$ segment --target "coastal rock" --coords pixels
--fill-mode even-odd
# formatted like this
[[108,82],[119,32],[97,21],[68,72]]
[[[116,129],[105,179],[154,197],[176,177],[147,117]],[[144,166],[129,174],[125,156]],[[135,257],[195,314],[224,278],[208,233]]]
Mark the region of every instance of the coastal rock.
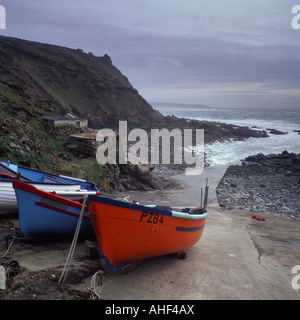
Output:
[[287,152],[288,151],[284,151],[280,154],[276,155],[275,154],[265,155],[261,153],[256,155],[252,155],[247,157],[243,160],[242,161],[243,165],[256,165],[265,166],[269,168],[273,168],[275,170],[284,169],[288,170],[287,169],[293,173],[296,172],[300,172],[300,154],[296,154]]
[[225,207],[231,209],[239,209],[252,212],[260,212],[272,214],[278,214],[293,219],[300,218],[300,154],[295,154],[285,151],[277,155],[267,155],[259,154],[247,157],[243,162],[243,166],[235,165],[228,167],[216,190],[220,207]]
[[280,131],[276,129],[265,129],[269,131],[269,133],[277,135],[283,135],[289,133],[287,132]]
[[125,164],[127,165],[119,165],[119,176],[118,183],[120,191],[125,190],[146,190],[144,191],[155,189],[158,187],[155,182],[152,175],[153,166]]

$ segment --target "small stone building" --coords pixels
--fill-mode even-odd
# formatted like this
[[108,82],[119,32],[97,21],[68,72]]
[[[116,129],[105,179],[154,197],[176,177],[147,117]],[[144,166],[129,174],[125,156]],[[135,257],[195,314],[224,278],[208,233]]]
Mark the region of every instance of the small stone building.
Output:
[[88,126],[88,120],[86,119],[81,119],[74,115],[70,113],[65,114],[67,115],[45,115],[40,118],[45,121],[46,121],[52,125],[52,127],[55,127],[67,125],[72,125],[76,127],[77,128],[87,128]]

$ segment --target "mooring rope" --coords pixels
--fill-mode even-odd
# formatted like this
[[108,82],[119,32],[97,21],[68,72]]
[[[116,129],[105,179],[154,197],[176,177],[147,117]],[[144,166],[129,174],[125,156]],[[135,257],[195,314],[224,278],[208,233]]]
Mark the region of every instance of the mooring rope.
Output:
[[96,288],[96,279],[99,274],[99,277],[98,284],[102,285],[103,273],[103,271],[99,270],[101,271],[97,271],[93,276],[91,280],[91,287],[89,288],[85,288],[85,291],[90,293],[93,300],[96,300],[96,298],[100,300],[101,300],[100,296],[96,291],[95,286]]
[[8,247],[6,252],[0,257],[0,259],[5,257],[8,253],[14,241],[17,237],[15,236],[10,237],[12,238],[12,240]]
[[65,280],[68,272],[69,265],[72,259],[75,249],[78,237],[80,230],[81,224],[85,206],[86,201],[87,197],[87,194],[85,194],[80,214],[78,221],[73,239],[69,252],[65,265],[59,280],[58,283],[59,285],[62,281],[64,283]]

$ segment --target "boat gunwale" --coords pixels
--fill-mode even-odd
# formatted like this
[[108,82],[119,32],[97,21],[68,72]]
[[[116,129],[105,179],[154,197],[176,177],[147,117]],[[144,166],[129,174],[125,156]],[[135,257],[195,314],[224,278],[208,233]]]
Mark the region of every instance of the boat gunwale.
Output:
[[194,220],[199,220],[203,219],[207,217],[207,212],[205,212],[201,214],[195,214],[176,211],[168,210],[166,210],[151,206],[137,204],[135,203],[127,202],[114,199],[103,196],[89,195],[87,201],[88,205],[90,201],[93,201],[110,205],[117,206],[124,208],[141,211],[145,211],[156,214],[159,214],[176,218]]
[[[13,183],[13,188],[17,188],[22,190],[25,191],[36,194],[61,203],[80,209],[82,208],[82,204],[76,202],[69,199],[64,198],[56,194],[49,192],[41,190],[33,186],[18,180],[13,180],[12,185]],[[87,210],[87,206],[85,206],[85,211]]]
[[[39,185],[44,186],[42,185],[57,186],[55,185],[60,186],[65,187],[63,186],[72,187],[70,186],[74,187],[75,186],[80,189],[80,183],[76,184],[65,183],[49,182],[33,181],[31,180],[29,181],[24,182],[29,185]],[[0,177],[0,182],[8,183],[12,184],[12,181],[15,180],[16,180],[20,181],[14,177],[12,178],[6,177],[8,178]],[[22,180],[21,182],[23,182]]]
[[[66,176],[52,173],[47,172],[33,168],[28,167],[17,164],[15,164],[8,162],[0,161],[0,165],[12,172],[12,173],[17,174],[18,172],[11,168],[10,165],[14,165],[18,168],[23,168],[23,169],[39,173],[41,173],[48,176],[49,177],[53,176],[53,177],[65,179],[73,180],[84,183],[88,184],[92,184],[90,185],[93,186],[98,189],[95,183],[90,181]],[[65,184],[72,184],[74,183],[70,182],[65,181]],[[33,180],[26,177],[24,178],[31,180],[31,181]],[[23,177],[22,173],[21,176]]]

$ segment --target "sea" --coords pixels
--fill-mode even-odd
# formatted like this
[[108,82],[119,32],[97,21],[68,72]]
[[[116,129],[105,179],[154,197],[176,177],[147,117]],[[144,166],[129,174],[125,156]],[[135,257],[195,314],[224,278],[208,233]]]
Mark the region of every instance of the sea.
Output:
[[[255,155],[259,153],[268,154],[278,154],[287,151],[291,153],[300,153],[300,133],[294,131],[300,129],[300,105],[299,109],[281,108],[236,108],[225,107],[227,108],[198,107],[190,105],[186,105],[174,104],[173,106],[156,103],[154,108],[164,115],[174,115],[183,118],[209,121],[213,121],[242,126],[255,127],[259,130],[266,130],[270,138],[250,138],[245,141],[240,141],[218,142],[211,144],[205,144],[204,149],[206,156],[206,160],[210,165],[219,166],[226,166],[234,164],[241,164],[241,160],[250,155]],[[281,135],[272,134],[266,129],[275,129],[280,131],[287,132],[287,134]]]

